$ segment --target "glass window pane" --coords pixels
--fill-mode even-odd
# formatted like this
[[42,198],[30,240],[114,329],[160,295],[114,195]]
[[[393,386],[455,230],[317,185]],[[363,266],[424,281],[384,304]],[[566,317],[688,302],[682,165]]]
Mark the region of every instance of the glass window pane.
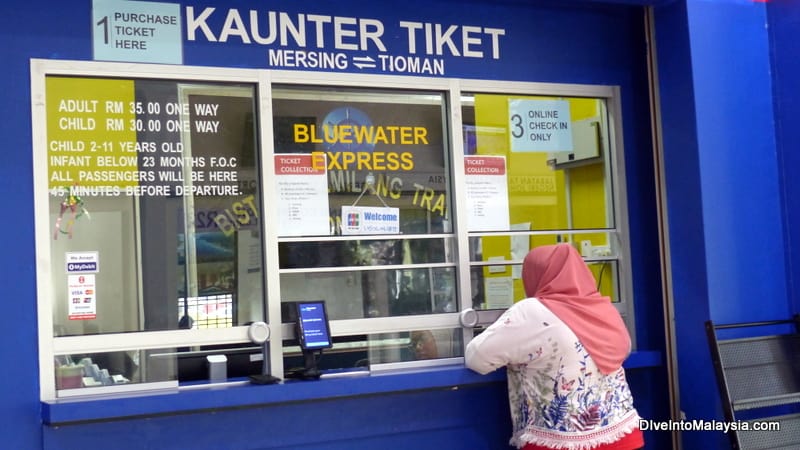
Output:
[[[348,224],[341,207],[397,208],[397,231],[377,234],[393,234],[446,233],[451,231],[450,221],[451,200],[449,194],[444,101],[443,94],[395,91],[377,91],[280,87],[273,91],[273,122],[275,137],[274,148],[277,155],[314,155],[317,167],[325,167],[327,174],[327,197],[316,201],[318,206],[328,210],[328,223],[313,224],[300,215],[279,230],[282,236],[360,234],[368,234],[362,231],[348,232]],[[299,177],[289,177],[287,172],[277,172],[278,178],[297,187]],[[297,199],[299,188],[288,186],[282,192],[295,194],[287,203]],[[308,197],[309,185],[302,185]],[[319,221],[320,217],[314,216],[312,221]]]
[[[509,307],[512,303],[525,298],[524,287],[521,279],[510,277],[509,274],[517,271],[521,272],[521,264],[510,264],[499,264],[473,266],[470,272],[472,307],[476,309],[504,309]],[[607,296],[615,303],[620,302],[618,261],[610,257],[592,257],[586,259],[587,265],[592,272],[596,281],[598,290],[602,295]]]
[[280,242],[281,268],[311,268],[413,264],[440,263],[452,263],[452,238],[431,238],[429,239],[407,239],[401,240],[385,239],[314,242]]
[[67,392],[60,392],[58,396],[67,396],[73,393],[84,395],[89,392],[69,391],[76,389],[96,388],[116,386],[123,387],[137,384],[176,381],[175,371],[154,370],[153,366],[167,364],[174,366],[175,358],[160,358],[156,361],[148,361],[148,351],[131,350],[127,351],[88,353],[55,356],[55,371],[56,389],[60,391],[67,390]]
[[[250,343],[242,344],[208,345],[203,346],[159,349],[146,352],[146,360],[143,364],[143,376],[145,380],[162,379],[178,380],[182,382],[194,382],[225,381],[229,379],[238,379],[261,373],[263,366],[263,348]],[[219,357],[225,355],[224,368],[225,379],[210,380],[209,358]]]
[[[335,338],[333,348],[325,350],[319,357],[318,364],[320,369],[325,370],[357,368],[368,367],[380,364],[403,363],[415,361],[428,361],[463,356],[462,329],[447,329],[417,330],[392,333],[383,333]],[[284,365],[288,372],[300,370],[304,365],[303,356],[296,344],[290,341],[284,341]]]
[[[609,133],[604,100],[591,98],[562,98],[513,95],[476,94],[464,96],[467,101],[462,106],[465,161],[470,212],[470,231],[593,229],[613,228],[613,207],[611,203],[609,169]],[[495,163],[502,168],[502,172],[479,168]],[[495,198],[502,195],[500,204],[491,204],[486,197]]]
[[54,334],[61,336],[188,328],[229,327],[263,319],[263,281],[257,163],[256,96],[254,85],[163,80],[50,77],[46,79],[50,214],[54,226],[51,247]]
[[394,333],[386,333],[370,335],[369,344],[369,363],[373,365],[380,364],[417,361],[422,361],[463,356],[462,329],[433,329],[431,330],[416,330],[408,332]]
[[325,300],[330,320],[411,315],[451,312],[458,310],[454,286],[455,268],[440,268],[387,269],[377,270],[292,273],[281,274],[281,301],[288,302],[315,299]]
[[[450,166],[444,96],[436,92],[298,87],[283,86],[273,90],[273,104],[276,163],[276,183],[282,212],[279,251],[281,266],[281,300],[285,302],[310,299],[326,299],[331,320],[451,312],[456,310],[453,236],[415,237],[408,235],[431,235],[451,233]],[[367,238],[371,235],[405,235],[404,239]],[[350,240],[320,240],[328,236],[348,236]],[[354,270],[324,271],[320,268],[350,268]],[[403,266],[396,269],[386,269],[375,266]],[[434,264],[445,264],[449,267],[430,267]]]
[[598,279],[601,292],[616,301],[620,301],[616,267],[619,256],[612,190],[611,145],[605,98],[559,97],[475,93],[466,95],[462,104],[468,227],[470,234],[471,290],[472,306],[478,308],[505,308],[525,297],[521,276],[521,261],[530,249],[542,245],[570,242],[580,251]]

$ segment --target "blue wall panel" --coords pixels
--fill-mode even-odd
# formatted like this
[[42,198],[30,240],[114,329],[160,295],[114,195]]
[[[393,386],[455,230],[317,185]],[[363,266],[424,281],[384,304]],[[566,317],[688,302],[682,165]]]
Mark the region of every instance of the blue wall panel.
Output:
[[95,448],[180,450],[191,449],[286,449],[307,448],[330,450],[345,449],[349,450],[382,448],[415,449],[468,448],[474,450],[506,448],[511,429],[505,383],[494,383],[460,390],[434,390],[324,401],[314,401],[242,409],[218,410],[213,413],[174,415],[119,421],[68,425],[44,429],[44,448],[61,450]]
[[[695,95],[692,76],[693,67],[689,58],[689,34],[686,6],[677,2],[655,9],[657,46],[665,180],[667,193],[668,237],[670,245],[672,293],[674,299],[677,363],[679,371],[680,406],[689,419],[715,417],[721,413],[702,322],[709,318],[704,241],[703,204],[700,192],[700,166],[696,136],[696,120],[694,110]],[[718,448],[725,441],[719,436],[704,436],[695,433],[683,435],[685,448]]]
[[18,4],[4,3],[0,6],[0,26],[4,44],[0,52],[3,68],[2,108],[0,108],[0,128],[3,138],[3,147],[0,168],[0,193],[3,199],[3,208],[10,214],[0,227],[4,238],[2,246],[4,257],[0,264],[4,278],[3,297],[9,313],[3,327],[0,359],[9,365],[0,388],[0,421],[4,437],[3,447],[17,449],[36,449],[41,445],[39,393],[35,255],[33,206],[32,160],[30,74],[28,61],[30,57],[53,57],[62,47],[66,57],[78,57],[69,49],[76,47],[75,36],[79,34],[68,25],[71,15],[66,5],[52,7],[52,18],[46,20],[41,17],[42,5],[27,2]]
[[[668,202],[669,230],[681,406],[688,419],[722,420],[721,406],[712,369],[703,322],[709,319],[719,322],[739,322],[763,319],[785,318],[790,310],[787,298],[780,184],[776,155],[765,3],[760,2],[689,0],[656,7],[659,72],[662,104],[663,135]],[[728,449],[727,437],[720,433],[683,432],[684,448]]]
[[[788,312],[786,285],[783,281],[785,270],[778,167],[775,144],[772,88],[765,4],[749,2],[713,2],[700,0],[691,2],[689,19],[695,90],[697,124],[703,197],[706,251],[711,316],[715,321],[728,322],[787,318]],[[756,308],[753,299],[774,298],[774,302],[758,302]]]
[[774,0],[767,6],[774,79],[773,89],[775,102],[775,115],[778,119],[776,125],[776,135],[783,190],[784,229],[787,252],[787,270],[788,288],[793,313],[800,312],[800,235],[800,178],[797,173],[800,163],[800,128],[796,124],[796,118],[800,116],[800,90],[797,83],[800,78],[800,50],[797,45],[800,35],[800,9],[794,0]]

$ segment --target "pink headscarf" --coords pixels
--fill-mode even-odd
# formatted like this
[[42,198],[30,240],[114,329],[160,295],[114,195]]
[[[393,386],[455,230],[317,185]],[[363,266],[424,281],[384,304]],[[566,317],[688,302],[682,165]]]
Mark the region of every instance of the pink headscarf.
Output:
[[527,297],[535,297],[568,326],[577,336],[602,373],[609,374],[618,369],[630,352],[631,343],[630,336],[619,313],[611,303],[609,298],[600,294],[596,289],[594,276],[577,251],[572,245],[564,243],[537,247],[531,250],[523,260],[522,277]]

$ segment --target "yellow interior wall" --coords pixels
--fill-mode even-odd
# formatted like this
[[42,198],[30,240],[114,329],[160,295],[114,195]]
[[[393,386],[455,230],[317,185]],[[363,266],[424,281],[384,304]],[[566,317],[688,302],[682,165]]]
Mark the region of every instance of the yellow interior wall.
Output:
[[[564,170],[552,170],[547,163],[548,154],[544,152],[511,152],[508,130],[509,100],[523,98],[543,100],[559,99],[554,97],[529,97],[482,94],[475,94],[476,153],[483,155],[505,155],[507,160],[510,224],[530,222],[532,230],[546,230],[606,227],[606,206],[603,164],[592,164],[568,169],[572,207],[572,227],[568,221]],[[568,98],[570,106],[570,120],[576,121],[598,116],[601,112],[600,100],[585,98]],[[491,236],[482,238],[483,261],[499,256],[511,259],[510,236]],[[530,236],[530,247],[556,243],[558,237],[554,234],[546,236]],[[575,235],[574,242],[591,238],[593,245],[607,245],[604,234],[587,234]],[[514,281],[514,301],[525,298],[524,289],[520,278]],[[484,267],[484,277],[511,277],[511,267],[507,266],[504,273],[490,273],[488,267]],[[612,277],[604,275],[601,291],[608,294],[613,287],[608,281]],[[598,276],[600,266],[592,265],[591,270]]]
[[[136,142],[137,136],[132,127],[136,117],[131,110],[135,99],[134,82],[130,80],[79,78],[74,77],[47,77],[45,82],[46,92],[49,188],[79,186],[134,186],[139,183],[135,180],[110,181],[81,179],[80,172],[109,171],[108,161],[118,162],[119,158],[136,161],[139,153],[124,151],[119,142]],[[134,172],[138,170],[138,163],[114,168],[113,172]],[[53,142],[70,143],[73,147],[73,151],[65,151],[53,146]],[[69,156],[77,158],[70,164],[60,157]],[[67,126],[70,121],[77,121],[79,128]],[[122,130],[114,129],[121,124]],[[116,107],[122,107],[118,113]]]

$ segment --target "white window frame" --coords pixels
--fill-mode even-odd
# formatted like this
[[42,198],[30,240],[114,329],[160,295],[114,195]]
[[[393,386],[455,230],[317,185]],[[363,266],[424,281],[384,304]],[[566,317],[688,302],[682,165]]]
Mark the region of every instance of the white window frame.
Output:
[[[442,92],[445,96],[451,169],[454,233],[438,236],[455,239],[456,255],[469,255],[469,234],[465,226],[464,157],[460,98],[462,92],[600,98],[606,101],[609,120],[608,127],[612,149],[607,165],[612,185],[614,228],[601,230],[619,238],[616,259],[618,264],[620,302],[616,304],[632,328],[633,311],[632,290],[621,120],[620,91],[616,86],[491,81],[425,77],[219,68],[82,61],[67,61],[31,59],[31,96],[33,140],[35,232],[36,240],[40,396],[43,401],[56,400],[54,356],[69,354],[153,349],[218,344],[237,344],[250,342],[247,325],[227,328],[136,332],[81,336],[55,337],[53,331],[53,321],[50,250],[51,226],[49,222],[45,80],[47,76],[117,77],[129,79],[145,78],[205,82],[231,82],[252,84],[256,87],[260,142],[261,204],[264,219],[263,248],[267,318],[281,318],[278,242],[290,240],[277,235],[278,221],[274,214],[266,213],[277,193],[270,174],[274,173],[271,88],[273,84],[302,86],[400,89]],[[332,336],[343,336],[431,329],[463,329],[464,344],[471,340],[473,330],[461,327],[458,312],[425,315],[343,320],[331,321]],[[293,330],[275,319],[270,325],[271,337],[268,343],[269,365],[273,374],[283,376],[283,338],[293,336]],[[455,267],[459,310],[470,308],[470,263],[463,256],[445,267]],[[464,358],[450,358],[447,363],[462,364]]]

